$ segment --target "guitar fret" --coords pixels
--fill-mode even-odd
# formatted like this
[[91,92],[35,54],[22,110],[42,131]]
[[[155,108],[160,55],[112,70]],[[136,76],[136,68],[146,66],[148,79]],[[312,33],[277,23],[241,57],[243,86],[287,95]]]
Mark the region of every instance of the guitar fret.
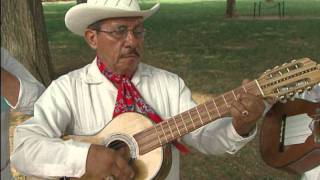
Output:
[[195,126],[191,113],[190,115],[190,111],[189,109],[188,113],[192,123],[193,128],[196,128],[196,124]]
[[189,121],[188,123],[188,117],[187,119],[183,118],[183,115],[181,114],[179,114],[180,118],[183,123],[186,130],[186,134],[188,131],[188,125]]
[[237,99],[237,98],[234,92],[234,90],[232,90],[233,95],[235,99],[236,101]]
[[202,125],[203,125],[203,122],[200,114],[197,107],[195,108],[198,114]]
[[234,91],[236,95],[238,101],[240,99],[238,99],[240,95],[241,94],[247,92],[243,89],[242,85],[241,87],[238,88],[234,90]]
[[173,132],[170,125],[169,120],[167,120],[167,123],[169,127],[169,129],[171,133],[173,140],[175,138],[173,134]]
[[169,142],[165,132],[163,128],[162,123],[160,123],[161,128],[166,140],[166,142]]
[[220,118],[221,116],[221,115],[217,106],[215,102],[214,97],[212,100],[219,115]]
[[204,104],[206,111],[207,112],[210,119],[211,121],[212,118],[207,108],[206,103],[204,103]]
[[186,130],[186,134],[188,131],[187,127],[183,119],[181,119]]
[[209,106],[206,106],[210,109],[208,109],[210,114],[213,119],[215,119],[217,115],[217,113],[215,109],[214,105],[211,101],[210,104],[206,104]]
[[260,85],[256,79],[255,82],[258,88],[259,88],[260,94],[261,92],[262,97],[266,97],[265,96],[260,86]]
[[155,125],[154,128],[156,132],[158,139],[159,142],[162,147],[162,142],[159,136],[159,134]]
[[240,87],[242,87],[243,88],[246,94],[247,92],[247,91],[244,85]]
[[[181,120],[182,122],[184,127],[187,131],[185,132],[188,132],[188,129],[186,125],[183,120],[182,118]],[[175,119],[174,116],[171,118]]]
[[229,107],[229,106],[225,98],[224,94],[223,93],[222,97],[227,107]]
[[190,113],[190,109],[188,112],[188,113],[191,120],[194,128],[196,127],[194,123],[193,119]]
[[178,131],[179,136],[181,136],[181,134],[178,126],[176,121],[174,117],[173,116],[173,120],[175,123],[176,127]]

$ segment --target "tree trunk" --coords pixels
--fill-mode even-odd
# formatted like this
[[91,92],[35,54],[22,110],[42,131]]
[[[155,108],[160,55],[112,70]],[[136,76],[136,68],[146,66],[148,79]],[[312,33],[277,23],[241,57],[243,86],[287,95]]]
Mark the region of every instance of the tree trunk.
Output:
[[236,1],[234,0],[227,0],[226,13],[226,17],[229,18],[235,17],[235,7]]
[[41,0],[1,0],[1,46],[5,47],[11,54],[13,56],[22,64],[40,81],[47,86],[52,81],[53,75],[53,68],[50,56],[46,29],[45,25],[42,5]]
[[77,0],[77,4],[84,3],[88,2],[86,1],[88,0]]

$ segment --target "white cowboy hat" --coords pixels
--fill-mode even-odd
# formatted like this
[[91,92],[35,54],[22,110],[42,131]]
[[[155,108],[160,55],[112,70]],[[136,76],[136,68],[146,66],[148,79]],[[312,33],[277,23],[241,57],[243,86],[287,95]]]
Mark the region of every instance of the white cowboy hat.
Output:
[[140,10],[139,3],[138,5],[138,0],[87,0],[87,3],[82,3],[77,5],[73,7],[68,10],[65,16],[65,23],[67,28],[72,32],[78,35],[83,36],[86,28],[91,24],[100,20],[108,18],[119,17],[124,17],[141,16],[144,20],[153,14],[159,9],[160,5],[159,3],[155,4],[153,7],[148,10]]

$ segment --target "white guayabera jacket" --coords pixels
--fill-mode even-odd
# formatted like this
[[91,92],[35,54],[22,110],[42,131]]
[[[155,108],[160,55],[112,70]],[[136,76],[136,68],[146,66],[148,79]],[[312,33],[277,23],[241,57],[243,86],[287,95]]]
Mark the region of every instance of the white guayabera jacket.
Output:
[[[36,103],[34,110],[34,117],[17,127],[15,131],[14,146],[14,151],[11,159],[15,168],[26,175],[33,175],[45,177],[52,176],[58,176],[81,177],[85,172],[85,168],[87,155],[90,144],[70,140],[64,141],[59,138],[64,134],[85,135],[90,135],[95,134],[103,128],[111,121],[117,94],[117,90],[110,81],[105,78],[100,72],[94,60],[91,64],[62,76],[51,84]],[[182,79],[172,73],[141,63],[132,79],[133,83],[148,104],[164,119],[166,119],[191,108],[197,104],[192,100],[190,90],[186,87]],[[239,136],[232,125],[231,118],[224,118],[224,120],[217,120],[183,137],[183,141],[206,154],[217,154],[228,153],[233,154],[236,152],[248,142],[254,138],[256,131],[252,132],[250,136],[246,138]],[[179,152],[174,148],[173,151],[173,164],[167,179],[179,179]]]

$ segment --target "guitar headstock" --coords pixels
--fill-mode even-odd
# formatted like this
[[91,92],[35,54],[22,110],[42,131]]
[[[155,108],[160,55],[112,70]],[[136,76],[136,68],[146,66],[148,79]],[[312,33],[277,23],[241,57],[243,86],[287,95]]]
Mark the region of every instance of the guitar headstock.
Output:
[[320,83],[320,65],[313,61],[308,58],[304,58],[297,60],[292,60],[290,63],[286,63],[281,66],[275,66],[272,70],[268,70],[261,75],[257,80],[260,86],[260,89],[264,97],[270,97],[276,100],[284,100],[293,97],[297,93],[301,93],[307,90],[311,90],[314,85]]

